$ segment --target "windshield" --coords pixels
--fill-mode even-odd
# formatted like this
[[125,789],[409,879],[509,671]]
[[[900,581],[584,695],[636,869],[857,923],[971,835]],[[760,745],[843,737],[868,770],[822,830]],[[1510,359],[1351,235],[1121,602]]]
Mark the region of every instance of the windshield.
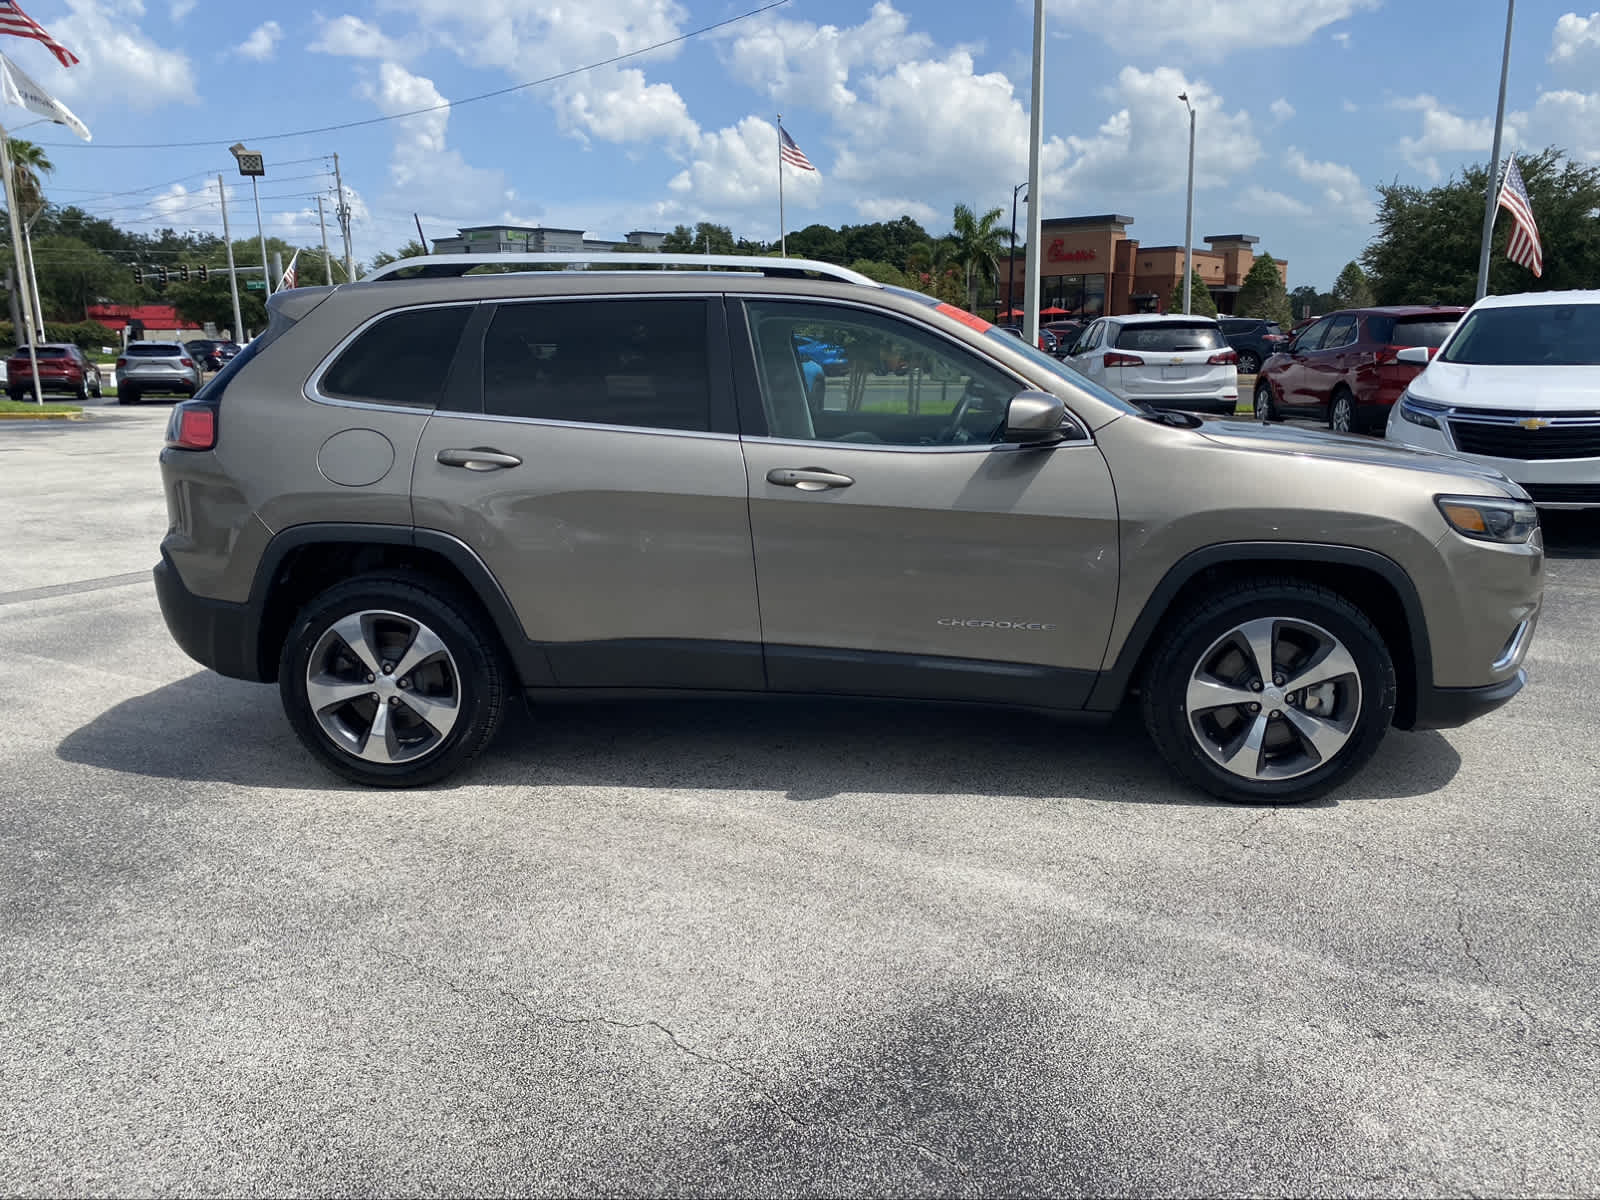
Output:
[[1122,412],[1136,415],[1142,414],[1144,410],[1120,398],[1105,388],[1072,369],[1062,362],[1013,335],[1005,333],[997,328],[991,328],[984,336],[995,339],[1013,351],[1022,353],[1033,363],[1050,374],[1091,395]]
[[1551,304],[1501,308],[1483,308],[1468,314],[1438,359],[1447,362],[1480,365],[1517,366],[1550,365],[1573,366],[1600,366],[1600,304]]
[[1123,325],[1119,331],[1115,344],[1117,348],[1150,352],[1177,352],[1221,349],[1225,344],[1219,326],[1212,322],[1163,322],[1159,323]]

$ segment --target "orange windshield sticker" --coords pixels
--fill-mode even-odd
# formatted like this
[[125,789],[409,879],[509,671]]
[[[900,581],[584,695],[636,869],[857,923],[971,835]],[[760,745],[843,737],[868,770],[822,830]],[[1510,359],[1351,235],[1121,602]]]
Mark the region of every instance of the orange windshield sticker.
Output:
[[935,310],[954,319],[981,333],[986,332],[993,327],[989,322],[964,310],[947,303],[940,303]]

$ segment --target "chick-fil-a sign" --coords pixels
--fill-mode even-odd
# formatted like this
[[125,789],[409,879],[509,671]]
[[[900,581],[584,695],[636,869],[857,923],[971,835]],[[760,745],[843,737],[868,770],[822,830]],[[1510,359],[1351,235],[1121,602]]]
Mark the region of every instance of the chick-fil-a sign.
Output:
[[1048,260],[1054,262],[1082,262],[1091,261],[1096,258],[1095,250],[1089,249],[1080,249],[1068,252],[1064,247],[1064,240],[1058,238],[1051,242],[1047,251]]

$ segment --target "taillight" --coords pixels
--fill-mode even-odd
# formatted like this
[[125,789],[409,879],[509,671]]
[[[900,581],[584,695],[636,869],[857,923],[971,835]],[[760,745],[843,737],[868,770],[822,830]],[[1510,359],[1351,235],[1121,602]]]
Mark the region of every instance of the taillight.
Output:
[[185,357],[180,359],[180,365],[186,367],[193,367],[193,363],[191,359]]
[[116,369],[124,369],[127,364],[127,359],[124,357],[119,357],[116,361]]
[[1237,353],[1231,348],[1212,355],[1207,361],[1209,365],[1221,365],[1236,364],[1238,360]]
[[182,403],[175,408],[167,430],[166,447],[173,449],[200,451],[214,449],[216,442],[217,413],[208,403]]
[[1106,352],[1103,357],[1103,365],[1107,368],[1119,366],[1129,366],[1144,365],[1144,359],[1138,355],[1115,352]]

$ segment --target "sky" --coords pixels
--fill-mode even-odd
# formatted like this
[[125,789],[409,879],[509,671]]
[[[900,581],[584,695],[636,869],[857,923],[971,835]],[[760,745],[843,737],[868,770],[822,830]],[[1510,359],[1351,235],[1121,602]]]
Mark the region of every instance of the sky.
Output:
[[[912,217],[945,233],[954,204],[1010,210],[1013,186],[1027,179],[1033,6],[1030,0],[791,0],[750,16],[768,0],[284,0],[23,0],[24,9],[82,60],[66,70],[40,44],[4,37],[0,48],[92,128],[90,145],[20,109],[2,109],[10,132],[45,144],[56,166],[46,193],[131,229],[220,231],[216,173],[223,174],[236,238],[255,232],[250,186],[226,149],[241,140],[267,158],[260,194],[266,231],[300,244],[318,241],[316,195],[332,196],[331,155],[340,155],[357,260],[400,246],[421,227],[431,239],[468,225],[508,222],[579,229],[606,239],[708,218],[750,238],[777,239],[776,115],[818,170],[785,172],[788,228]],[[1489,155],[1506,8],[1496,0],[1046,0],[1042,216],[1124,213],[1145,245],[1182,243],[1189,117],[1177,94],[1187,91],[1197,110],[1195,234],[1258,234],[1260,251],[1288,260],[1289,284],[1325,288],[1371,237],[1376,183],[1432,184]],[[1533,151],[1554,144],[1583,162],[1600,162],[1600,12],[1542,0],[1523,0],[1517,9],[1507,107],[1507,144]],[[473,102],[472,97],[538,80],[546,82]]]

